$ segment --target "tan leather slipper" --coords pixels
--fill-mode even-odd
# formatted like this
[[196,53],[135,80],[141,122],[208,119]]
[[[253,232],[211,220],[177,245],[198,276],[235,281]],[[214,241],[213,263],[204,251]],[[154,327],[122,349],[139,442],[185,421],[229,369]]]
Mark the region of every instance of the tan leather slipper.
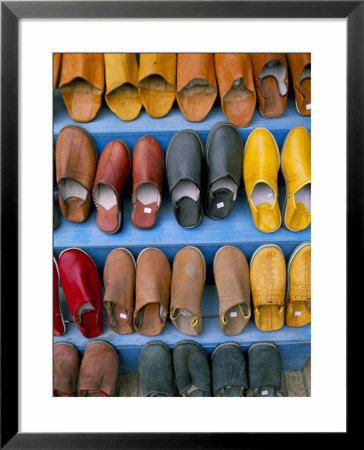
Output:
[[286,55],[287,57],[294,88],[296,105],[297,111],[304,116],[311,116],[311,53],[291,53]]
[[62,93],[63,99],[69,114],[74,121],[81,122],[89,122],[95,118],[102,104],[102,97],[104,90],[104,57],[102,53],[63,53],[62,60],[59,87]]
[[256,102],[256,94],[254,84],[253,71],[249,54],[238,54],[234,53],[228,54],[218,53],[214,55],[215,63],[215,67],[222,107],[224,113],[229,121],[239,127],[244,127],[249,125],[255,110]]
[[214,64],[214,58],[212,53],[180,53],[177,57],[177,101],[180,109],[185,118],[192,122],[200,122],[205,118],[211,109],[217,96],[217,87]]
[[59,75],[60,67],[61,66],[62,54],[60,53],[53,53],[53,92],[55,91]]
[[146,54],[141,53],[140,58],[139,77],[138,79],[140,99],[148,114],[152,117],[158,118],[166,115],[172,107],[176,94],[176,54],[172,53]]

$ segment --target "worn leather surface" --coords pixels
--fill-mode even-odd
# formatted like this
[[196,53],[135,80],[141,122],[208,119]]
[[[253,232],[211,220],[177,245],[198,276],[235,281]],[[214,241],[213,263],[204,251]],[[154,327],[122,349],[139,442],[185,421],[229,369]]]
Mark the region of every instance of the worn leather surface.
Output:
[[295,200],[295,194],[303,187],[311,184],[311,141],[309,133],[307,129],[303,127],[295,127],[288,134],[284,143],[281,156],[282,162],[282,170],[286,181],[287,197],[283,215],[284,225],[291,231],[299,231],[308,227],[311,222],[311,213],[303,203]]
[[81,362],[79,388],[81,397],[111,397],[116,396],[116,392],[120,368],[119,359],[117,352],[111,344],[105,341],[92,341],[86,348]]
[[[245,189],[255,226],[262,232],[274,232],[281,226],[281,215],[278,200],[278,173],[280,165],[280,156],[277,144],[273,136],[269,130],[262,128],[256,128],[250,134],[246,143],[244,151],[243,176]],[[274,198],[273,205],[266,201],[255,205],[251,197],[253,190],[258,183],[263,183],[269,186],[274,192]]]
[[80,362],[79,354],[77,349],[73,344],[66,342],[59,342],[54,344],[53,349],[53,396],[76,396],[77,380]]
[[134,120],[139,114],[142,107],[142,103],[140,99],[138,88],[138,79],[139,69],[135,53],[104,53],[106,89],[105,96],[106,102],[110,109],[121,119],[127,121]]
[[[101,334],[103,330],[103,309],[101,289],[101,283],[98,271],[92,259],[84,252],[79,249],[73,248],[62,252],[58,261],[61,284],[63,288],[66,300],[72,314],[74,321],[84,336],[89,338],[97,336]],[[89,302],[95,311],[85,312],[81,315],[81,320],[77,317],[79,308]],[[85,317],[83,317],[88,315],[87,323]]]
[[85,201],[79,198],[73,197],[63,200],[59,188],[59,203],[61,211],[65,218],[72,222],[82,222],[86,220],[89,214],[91,203],[91,191],[93,186],[97,162],[97,154],[91,137],[86,131],[79,127],[73,126],[66,126],[60,132],[57,137],[55,153],[56,167],[56,180],[58,187],[61,179],[71,179],[76,181],[88,191]]
[[[249,387],[257,390],[254,396],[278,396],[276,391],[281,389],[282,363],[281,357],[278,347],[273,343],[266,343],[262,342],[253,344],[248,351],[248,367]],[[264,395],[263,387],[269,394]]]
[[214,63],[214,55],[211,53],[179,53],[177,56],[177,102],[182,113],[187,120],[194,122],[200,122],[205,118],[211,109],[217,96],[217,86]]
[[140,352],[139,361],[139,366],[138,370],[141,389],[144,397],[173,397],[174,391],[173,369],[172,356],[170,349],[163,341],[152,341],[144,346]]
[[288,68],[286,54],[282,53],[252,53],[251,58],[255,83],[260,109],[264,117],[273,118],[281,116],[285,109],[288,96],[288,89],[286,94],[282,96],[279,91],[276,79],[275,77],[271,76],[262,79],[260,75],[263,68],[270,60],[278,60],[284,65],[286,69],[284,81],[288,88]]
[[211,188],[212,183],[224,177],[229,177],[238,187],[240,183],[243,159],[243,142],[240,134],[237,128],[232,124],[228,122],[219,122],[209,133],[206,144],[206,157],[208,176],[206,202],[205,204],[207,216],[214,218],[223,218],[230,214],[235,202],[229,191],[226,196],[223,209],[217,206],[222,199],[216,198],[216,194],[212,193]]
[[238,343],[233,342],[228,343],[224,343],[217,346],[212,355],[211,359],[213,392],[214,396],[232,397],[233,396],[243,396],[243,390],[248,388],[248,384],[245,357],[243,352]]
[[[197,336],[202,330],[202,318],[201,303],[206,274],[206,269],[203,254],[196,248],[191,246],[187,246],[178,251],[174,259],[173,264],[171,287],[171,294],[170,307],[172,323],[181,333],[192,336]],[[191,315],[186,316],[183,312],[187,312]]]
[[102,97],[104,90],[104,57],[102,53],[63,53],[60,75],[59,85],[65,105],[71,118],[78,122],[89,122],[95,118],[102,104]]
[[177,55],[173,53],[141,53],[140,56],[138,81],[140,98],[144,107],[149,115],[156,118],[165,116],[171,110],[176,94],[176,67]]
[[[217,53],[214,55],[216,75],[218,82],[220,98],[223,111],[229,121],[240,128],[249,125],[256,106],[256,94],[255,90],[253,72],[251,63],[250,54],[238,53]],[[241,81],[244,81],[244,89],[241,88]]]
[[219,249],[214,258],[213,269],[215,280],[219,298],[219,306],[220,326],[223,332],[227,335],[236,335],[241,333],[247,325],[250,318],[250,296],[249,267],[245,256],[241,250],[233,246],[224,246]]
[[311,116],[311,77],[307,78],[304,80],[300,81],[301,75],[303,70],[306,66],[311,64],[311,53],[288,53],[287,58],[294,88],[297,109],[300,114],[304,116]]
[[[123,215],[121,194],[126,181],[129,175],[131,168],[131,156],[125,143],[119,140],[113,140],[106,145],[101,155],[97,168],[93,190],[93,197],[95,205],[98,211],[97,220],[98,227],[103,231],[110,233],[116,232],[121,227]],[[99,184],[104,184],[111,188],[115,195],[117,200],[117,206],[109,210],[105,209],[102,205],[98,204],[95,194]]]
[[135,262],[133,257],[129,251],[122,248],[116,248],[109,253],[106,259],[104,267],[103,278],[105,290],[104,293],[104,303],[107,314],[107,324],[116,334],[129,334],[133,332],[133,318],[134,304],[135,282]]
[[155,225],[157,218],[157,212],[161,202],[153,202],[152,204],[146,205],[153,211],[150,213],[144,213],[144,205],[140,204],[137,198],[137,188],[144,183],[149,183],[155,186],[161,196],[165,169],[165,163],[163,150],[157,140],[149,136],[145,136],[138,140],[134,148],[132,165],[133,187],[132,200],[133,204],[132,223],[139,228],[150,228]]
[[[143,335],[150,336],[154,336],[160,334],[165,325],[169,308],[171,277],[171,270],[169,261],[162,251],[156,248],[147,248],[142,251],[139,256],[137,261],[136,278],[136,292],[134,318],[134,327],[137,332]],[[160,306],[163,308],[160,313]]]
[[53,263],[53,336],[60,336],[64,334],[66,330],[59,303],[59,278],[57,264],[54,258]]
[[200,193],[198,200],[183,201],[184,197],[176,203],[173,203],[173,196],[172,199],[174,213],[179,224],[185,227],[192,227],[197,226],[200,222],[202,217],[201,196],[201,178],[203,162],[203,144],[201,139],[198,134],[190,130],[182,130],[174,135],[168,146],[166,157],[166,173],[168,182],[169,190],[171,194],[180,181],[190,181],[199,189]]
[[288,287],[286,307],[285,322],[288,326],[297,327],[304,326],[311,322],[311,244],[306,242],[295,254],[295,250],[290,260],[288,270]]
[[60,53],[53,53],[53,92],[54,92],[56,88],[59,75],[60,68],[61,66],[62,54]]
[[276,246],[267,244],[257,249],[256,253],[254,253],[250,264],[250,279],[255,321],[257,328],[263,331],[271,331],[279,329],[283,326],[284,320],[284,307],[286,283],[286,265],[284,256],[281,250]]
[[173,351],[173,363],[177,386],[180,395],[190,397],[211,397],[211,374],[209,362],[207,354],[201,345],[194,341],[189,341],[181,341],[176,344]]

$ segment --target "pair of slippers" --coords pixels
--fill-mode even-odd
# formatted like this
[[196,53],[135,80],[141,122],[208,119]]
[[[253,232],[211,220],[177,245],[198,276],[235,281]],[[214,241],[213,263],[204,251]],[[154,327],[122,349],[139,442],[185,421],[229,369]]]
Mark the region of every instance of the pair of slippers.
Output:
[[202,346],[194,341],[181,341],[176,344],[173,350],[173,356],[168,346],[163,341],[154,341],[145,345],[140,353],[139,364],[139,379],[142,392],[144,397],[174,397],[174,374],[179,395],[186,397],[208,397],[212,394],[216,397],[242,397],[249,387],[253,396],[262,397],[272,397],[281,396],[282,361],[278,348],[274,343],[266,342],[252,344],[248,351],[248,371],[244,354],[239,344],[235,342],[224,343],[215,348],[211,356],[211,369],[208,355]]
[[[205,211],[208,216],[215,219],[221,219],[227,217],[232,210],[237,196],[237,192],[240,182],[243,157],[243,143],[239,131],[233,124],[226,122],[219,122],[208,134],[205,150],[201,137],[193,130],[183,130],[175,134],[168,145],[166,157],[166,170],[169,189],[172,199],[173,210],[177,221],[182,227],[193,228],[199,225],[202,219],[203,202],[202,198],[205,194]],[[202,187],[202,181],[205,177],[205,171],[207,171],[207,187]]]
[[117,396],[118,391],[120,366],[119,356],[115,348],[108,342],[101,340],[94,340],[87,346],[81,361],[77,347],[68,342],[59,342],[53,345],[53,397],[69,397],[73,396],[86,397],[110,397]]

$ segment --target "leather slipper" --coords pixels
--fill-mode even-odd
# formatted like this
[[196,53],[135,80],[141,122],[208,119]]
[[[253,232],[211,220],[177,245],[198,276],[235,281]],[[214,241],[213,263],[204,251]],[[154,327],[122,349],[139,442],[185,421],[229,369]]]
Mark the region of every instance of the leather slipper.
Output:
[[288,67],[285,53],[252,53],[251,57],[259,104],[261,114],[266,118],[275,118],[281,116],[285,109],[288,96]]
[[248,323],[251,316],[250,301],[249,267],[245,256],[241,250],[233,246],[223,246],[216,253],[213,264],[213,271],[219,299],[219,305],[220,327],[224,334],[231,336],[240,334],[244,330]]
[[169,305],[171,278],[171,270],[169,261],[163,252],[156,248],[145,248],[139,255],[137,260],[136,277],[136,295],[134,317],[134,327],[137,332],[145,336],[152,336],[159,335],[162,331],[166,323]]
[[88,217],[92,203],[91,194],[95,176],[97,163],[97,150],[91,137],[83,128],[76,126],[66,126],[60,132],[57,137],[55,153],[56,169],[56,179],[58,190],[59,206],[64,217],[69,221],[77,223],[84,222]]
[[250,345],[248,352],[248,367],[249,387],[253,390],[252,395],[254,397],[281,397],[284,395],[281,391],[282,367],[282,362],[280,353],[278,347],[272,342],[258,342]]
[[59,85],[66,108],[70,116],[74,121],[81,122],[89,122],[95,118],[101,106],[104,89],[104,57],[102,53],[62,53],[62,60]]
[[61,65],[62,55],[61,53],[53,53],[53,92],[55,92],[59,75]]
[[173,210],[177,221],[182,227],[189,228],[193,228],[199,225],[202,219],[201,184],[201,177],[203,162],[203,144],[201,138],[196,132],[189,130],[184,130],[176,133],[172,138],[168,146],[166,156],[166,171],[169,189],[172,199]]
[[141,390],[144,397],[174,397],[174,387],[173,370],[172,355],[168,346],[163,341],[153,341],[145,344],[140,353],[139,360],[139,366],[138,371]]
[[311,116],[311,53],[288,53],[287,57],[293,83],[295,95],[296,106],[298,113],[304,116]]
[[120,369],[119,356],[115,348],[108,342],[101,340],[94,340],[87,346],[83,356],[80,369],[79,392],[80,397],[113,397],[117,396],[118,390],[118,381]]
[[216,53],[214,57],[216,74],[218,82],[220,98],[223,111],[228,120],[238,127],[247,127],[251,121],[256,105],[256,94],[254,84],[253,72],[251,63],[250,54],[238,53]]
[[243,142],[238,129],[232,124],[228,122],[220,122],[213,127],[208,136],[206,144],[206,158],[208,175],[207,192],[205,204],[206,214],[210,217],[216,219],[221,219],[227,217],[232,210],[236,200],[238,188],[240,184],[243,160]]
[[166,115],[172,107],[176,96],[176,54],[172,53],[146,54],[140,53],[140,60],[139,75],[138,82],[140,99],[148,114],[152,117],[158,118]]
[[250,263],[250,278],[255,320],[257,328],[263,331],[272,331],[280,329],[284,323],[284,307],[286,283],[286,265],[284,256],[282,250],[276,244],[264,244],[256,249],[252,256]]
[[248,387],[248,382],[246,368],[245,356],[239,344],[235,342],[228,342],[220,344],[216,347],[211,356],[213,393],[215,397],[244,397],[244,392]]
[[138,117],[142,107],[142,103],[140,99],[138,88],[138,75],[139,71],[136,54],[132,53],[104,53],[105,69],[105,77],[106,85],[105,100],[110,110],[116,114],[121,119],[125,121],[131,121]]
[[177,57],[177,101],[180,109],[185,118],[192,122],[201,122],[207,115],[211,109],[217,96],[217,87],[214,64],[214,58],[212,53],[180,53]]
[[210,367],[207,354],[201,345],[194,341],[183,340],[177,343],[174,348],[173,353],[173,363],[177,387],[180,395],[184,397],[211,397],[211,378]]
[[97,211],[97,225],[100,230],[108,234],[113,234],[119,231],[123,223],[123,210],[122,191],[131,169],[131,157],[130,152],[127,146],[123,141],[118,140],[114,140],[107,144],[102,153],[97,168],[92,195]]
[[104,304],[107,314],[107,325],[115,332],[122,335],[133,333],[133,320],[134,300],[136,264],[132,255],[129,250],[122,248],[116,248],[109,253],[106,259],[104,268],[103,277],[105,290],[104,293]]
[[311,246],[310,242],[304,242],[295,249],[290,257],[287,267],[287,285],[286,304],[285,321],[286,325],[293,327],[299,327],[304,326],[311,322]]
[[65,333],[66,329],[65,324],[59,302],[59,271],[57,262],[55,258],[53,258],[53,336],[61,336]]
[[158,212],[161,203],[163,182],[165,167],[164,154],[159,143],[152,137],[147,136],[139,139],[134,149],[132,167],[133,185],[132,199],[133,207],[131,220],[134,226],[141,229],[147,229],[151,228],[156,224]]
[[78,349],[72,344],[68,342],[56,342],[53,347],[53,397],[67,397],[76,396],[78,372],[79,372],[80,359]]
[[101,334],[103,330],[103,309],[100,277],[96,265],[88,254],[82,250],[75,248],[64,249],[59,256],[58,262],[61,282],[67,302],[75,323],[85,337],[90,338],[95,337]]
[[202,318],[201,303],[206,275],[206,266],[204,257],[202,253],[198,248],[192,246],[188,246],[181,249],[175,256],[173,264],[171,287],[170,316],[173,325],[183,334],[191,336],[196,336],[200,334],[202,330]]

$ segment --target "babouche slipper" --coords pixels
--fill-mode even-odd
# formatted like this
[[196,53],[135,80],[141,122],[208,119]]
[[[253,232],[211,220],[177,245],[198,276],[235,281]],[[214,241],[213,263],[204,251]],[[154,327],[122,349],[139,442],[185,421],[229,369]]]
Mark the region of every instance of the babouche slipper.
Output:
[[53,258],[53,336],[61,336],[65,333],[66,329],[65,324],[59,302],[59,271],[57,262],[55,258]]
[[53,347],[53,397],[65,397],[76,396],[78,375],[80,363],[80,359],[78,349],[72,344],[68,342],[56,342]]
[[311,53],[289,53],[287,56],[289,66],[292,78],[294,88],[296,105],[297,111],[304,116],[311,116]]

